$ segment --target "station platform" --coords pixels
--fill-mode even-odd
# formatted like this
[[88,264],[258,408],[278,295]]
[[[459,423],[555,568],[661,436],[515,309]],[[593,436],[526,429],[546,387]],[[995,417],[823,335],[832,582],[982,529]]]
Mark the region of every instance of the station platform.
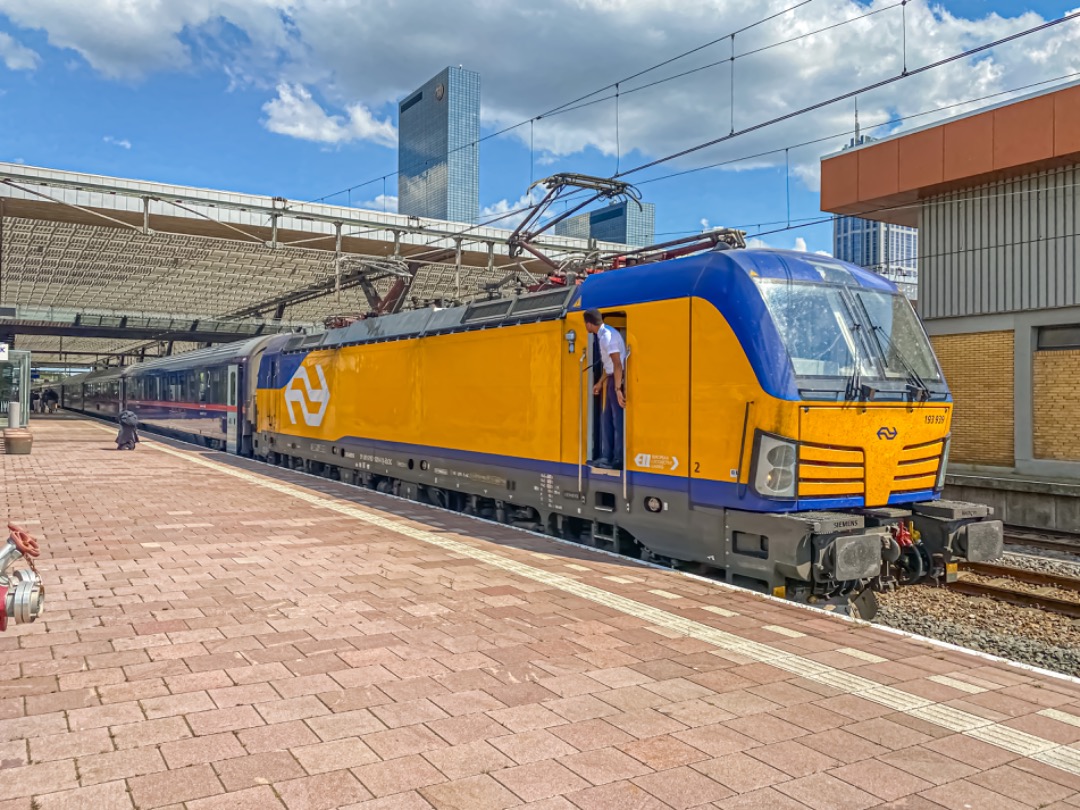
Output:
[[994,514],[1008,525],[1039,531],[1080,533],[1080,480],[1037,476],[1010,472],[955,468],[946,477],[945,498],[986,504],[994,508]]
[[272,810],[383,810],[540,808],[544,810],[791,810],[1080,808],[1080,683],[687,576],[331,482],[144,435],[136,452],[115,452],[112,427],[84,419],[35,419],[33,454],[0,457],[0,499],[4,513],[42,539],[41,571],[49,590],[45,616],[0,636],[0,810]]

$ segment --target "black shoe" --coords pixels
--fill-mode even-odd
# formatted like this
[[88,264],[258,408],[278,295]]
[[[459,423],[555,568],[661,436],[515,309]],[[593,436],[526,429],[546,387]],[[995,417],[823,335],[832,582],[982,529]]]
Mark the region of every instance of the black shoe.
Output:
[[612,464],[606,459],[599,459],[592,462],[590,466],[600,469],[612,469]]

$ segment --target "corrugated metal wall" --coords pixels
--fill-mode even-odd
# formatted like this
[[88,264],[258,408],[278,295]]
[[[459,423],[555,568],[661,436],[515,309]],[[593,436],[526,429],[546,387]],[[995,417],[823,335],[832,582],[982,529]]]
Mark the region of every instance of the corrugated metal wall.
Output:
[[923,200],[920,216],[919,251],[919,313],[927,319],[1018,311],[1080,304],[1080,287],[1077,276],[1080,271],[1080,167],[1072,166]]

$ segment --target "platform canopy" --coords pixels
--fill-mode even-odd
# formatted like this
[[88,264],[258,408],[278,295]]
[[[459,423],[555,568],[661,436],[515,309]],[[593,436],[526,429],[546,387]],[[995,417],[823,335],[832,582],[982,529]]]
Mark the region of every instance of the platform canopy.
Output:
[[1072,82],[957,116],[948,120],[862,144],[821,159],[821,207],[823,211],[913,227],[918,227],[924,200],[1080,163],[1080,82]]
[[[540,279],[549,268],[532,257],[511,258],[506,244],[513,222],[501,228],[440,221],[354,208],[0,163],[0,340],[13,336],[16,346],[33,351],[35,363],[85,363],[160,353],[278,331],[319,330],[328,316],[365,312],[400,279],[407,279],[407,289],[398,307],[422,306],[433,300],[470,300],[484,294],[483,285],[511,276]],[[585,255],[590,246],[586,240],[544,235],[536,243],[557,260]],[[627,247],[602,242],[592,248],[614,253]]]

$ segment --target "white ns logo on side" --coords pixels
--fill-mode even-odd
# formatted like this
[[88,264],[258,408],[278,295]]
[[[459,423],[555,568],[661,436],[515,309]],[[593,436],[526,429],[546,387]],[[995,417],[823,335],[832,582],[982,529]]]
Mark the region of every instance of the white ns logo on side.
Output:
[[[330,393],[322,367],[317,365],[314,369],[318,378],[319,386],[313,388],[306,367],[299,367],[287,384],[284,395],[291,424],[297,424],[296,408],[298,407],[304,422],[307,426],[314,427],[321,425],[327,409]],[[309,404],[315,407],[315,411],[309,410]]]

